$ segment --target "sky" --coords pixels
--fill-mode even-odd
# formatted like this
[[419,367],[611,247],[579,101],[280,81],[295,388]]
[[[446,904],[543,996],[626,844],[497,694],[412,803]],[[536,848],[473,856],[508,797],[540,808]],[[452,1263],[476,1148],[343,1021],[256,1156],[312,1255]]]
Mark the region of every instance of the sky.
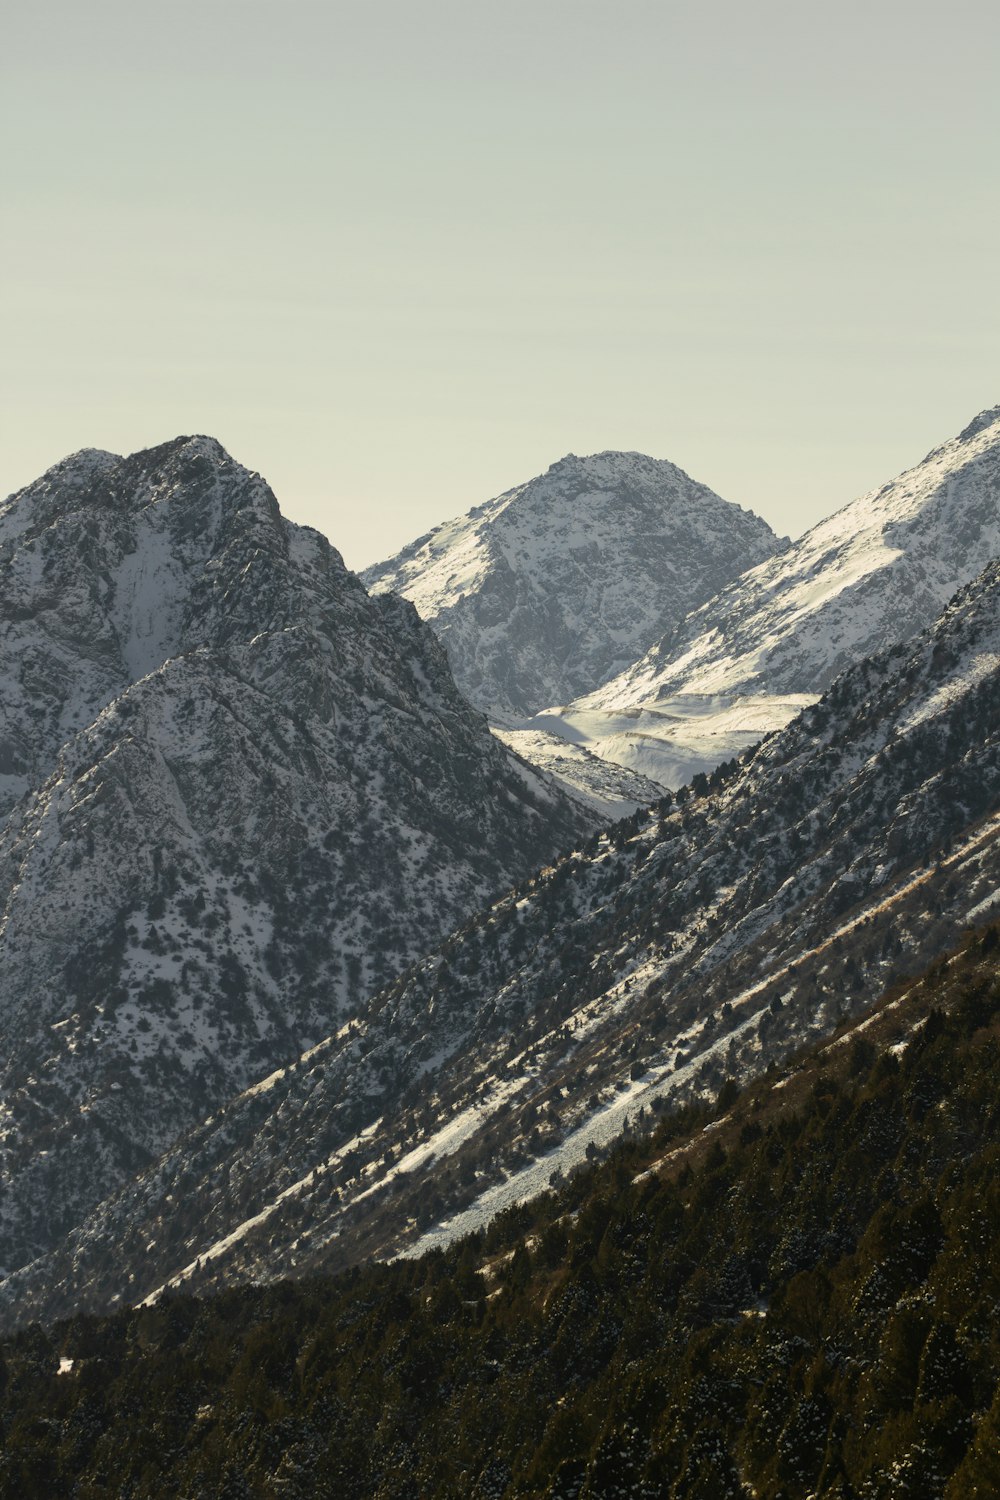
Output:
[[353,568],[375,561],[440,522],[541,471],[564,454],[633,448],[669,460],[791,535],[915,462],[1000,398],[1000,193],[998,187],[1000,8],[986,3],[730,0],[356,0],[35,0],[7,12],[0,69],[5,227],[0,254],[0,493],[7,494],[81,446],[130,452],[185,432],[208,432],[271,482],[286,515],[324,530]]

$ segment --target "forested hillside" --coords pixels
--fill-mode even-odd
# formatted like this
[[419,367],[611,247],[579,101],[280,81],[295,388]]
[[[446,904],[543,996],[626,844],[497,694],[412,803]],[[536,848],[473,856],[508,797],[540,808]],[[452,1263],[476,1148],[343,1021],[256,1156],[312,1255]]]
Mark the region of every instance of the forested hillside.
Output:
[[300,1497],[395,1500],[688,1497],[698,1500],[995,1496],[1000,1488],[1000,1283],[994,1250],[1000,1226],[1000,1011],[999,930],[970,934],[959,952],[883,998],[870,1017],[741,1092],[727,1083],[715,1104],[670,1115],[651,1136],[628,1137],[606,1161],[446,1252],[308,1283],[231,1291],[207,1302],[178,1297],[104,1321],[79,1317],[46,1333],[34,1326],[2,1345],[3,1423],[0,1495],[14,1497]]

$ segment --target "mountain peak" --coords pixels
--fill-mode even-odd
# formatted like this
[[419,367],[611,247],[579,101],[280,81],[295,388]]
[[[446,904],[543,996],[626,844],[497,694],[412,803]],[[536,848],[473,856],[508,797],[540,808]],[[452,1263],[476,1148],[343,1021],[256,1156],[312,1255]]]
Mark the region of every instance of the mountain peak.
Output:
[[579,474],[584,478],[600,480],[612,476],[631,473],[638,470],[654,473],[683,474],[682,470],[668,460],[657,458],[637,450],[611,450],[598,451],[587,455],[580,455],[570,452],[550,465],[542,479],[550,475]]
[[[205,643],[252,636],[287,620],[293,570],[288,548],[296,540],[265,481],[233,460],[216,439],[184,436],[125,457],[90,448],[69,456],[0,506],[0,556],[6,572],[0,620],[6,631],[2,658],[10,664],[20,653],[33,652],[59,706],[40,716],[35,711],[36,684],[15,670],[0,674],[0,768],[0,814],[52,768],[53,758],[69,733],[85,726],[101,708],[174,657]],[[300,544],[300,562],[318,566],[326,582],[344,577],[339,555],[328,549],[320,563],[312,543]]]
[[688,616],[682,625],[623,673],[545,722],[548,729],[565,728],[578,741],[615,745],[612,758],[620,758],[629,726],[643,715],[642,760],[626,763],[672,785],[677,781],[672,767],[703,770],[787,721],[806,697],[819,695],[845,667],[883,645],[904,640],[930,621],[955,593],[1000,552],[1000,406],[981,412],[959,436],[949,438],[913,467],[817,523],[784,552],[749,570]]
[[394,592],[409,598],[446,644],[456,678],[469,700],[499,720],[518,720],[591,690],[633,661],[654,640],[677,627],[682,618],[750,565],[770,557],[784,546],[764,521],[721,498],[668,461],[635,452],[608,450],[587,456],[567,454],[544,472],[445,524],[364,573],[364,581],[376,592]]
[[175,474],[182,480],[201,477],[224,470],[249,477],[249,471],[236,461],[216,438],[204,434],[180,435],[163,443],[136,452],[129,456],[125,463],[130,474],[137,472],[154,475],[167,471]]
[[649,463],[662,462],[636,450],[615,450],[600,450],[590,454],[579,455],[571,451],[550,465],[548,472],[558,471],[565,468],[579,467],[583,468],[606,461],[625,460],[638,460]]
[[132,456],[136,459],[147,459],[153,456],[169,457],[174,456],[196,459],[204,459],[216,464],[236,462],[217,438],[206,434],[183,434],[146,450],[140,450]]
[[30,488],[44,484],[58,484],[62,489],[71,491],[102,477],[119,464],[127,463],[147,468],[158,467],[171,460],[208,462],[214,466],[236,463],[217,439],[208,434],[181,435],[146,449],[139,450],[126,457],[119,453],[95,447],[86,447],[69,454],[50,467]]
[[985,409],[977,415],[959,435],[959,441],[966,441],[978,435],[1000,421],[1000,404],[991,408]]
[[100,504],[115,500],[116,506],[129,501],[139,493],[138,478],[158,479],[168,473],[175,482],[184,483],[226,470],[238,475],[253,476],[234,460],[217,439],[206,435],[182,435],[168,441],[126,456],[98,448],[84,448],[68,455],[46,470],[40,478],[8,498],[7,507],[14,510],[22,496],[32,502],[47,501],[59,511],[70,509],[89,497]]
[[119,463],[122,456],[107,450],[87,447],[69,454],[50,467],[32,487],[44,484],[57,485],[69,493],[84,487]]

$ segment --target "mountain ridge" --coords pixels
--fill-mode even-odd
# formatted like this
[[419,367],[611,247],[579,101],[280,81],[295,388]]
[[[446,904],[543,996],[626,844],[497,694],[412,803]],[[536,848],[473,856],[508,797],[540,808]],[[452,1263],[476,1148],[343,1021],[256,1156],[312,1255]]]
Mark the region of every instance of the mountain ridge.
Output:
[[[1000,724],[996,713],[1000,647],[1000,562],[957,594],[931,631],[847,670],[817,705],[734,764],[597,836],[473,918],[376,998],[348,1026],[205,1121],[116,1199],[107,1202],[50,1258],[9,1279],[1,1293],[8,1311],[106,1305],[129,1283],[136,1301],[171,1283],[200,1287],[302,1273],[445,1242],[506,1204],[524,1200],[620,1134],[628,1117],[716,1091],[725,1077],[751,1078],[789,1050],[833,1030],[869,988],[953,945],[965,925],[988,917],[1000,886]],[[119,1245],[146,1247],[122,1262]]]
[[782,727],[844,668],[885,645],[904,640],[931,623],[952,594],[1000,553],[1000,406],[980,413],[958,436],[934,448],[919,463],[816,524],[781,553],[748,570],[688,616],[614,680],[541,716],[536,726],[578,741],[600,754],[673,785],[739,752],[765,731]]

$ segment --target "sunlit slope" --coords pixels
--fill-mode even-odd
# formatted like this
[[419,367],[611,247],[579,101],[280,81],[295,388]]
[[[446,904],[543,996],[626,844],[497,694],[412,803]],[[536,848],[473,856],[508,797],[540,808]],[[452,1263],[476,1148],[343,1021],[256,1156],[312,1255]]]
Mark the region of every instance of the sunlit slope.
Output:
[[954,592],[1000,553],[1000,407],[981,413],[959,436],[930,453],[921,463],[815,526],[785,551],[761,563],[724,588],[615,679],[570,703],[555,699],[540,725],[672,786],[723,761],[770,730],[783,726],[809,699],[818,696],[844,667],[884,646],[903,641],[930,623]]

